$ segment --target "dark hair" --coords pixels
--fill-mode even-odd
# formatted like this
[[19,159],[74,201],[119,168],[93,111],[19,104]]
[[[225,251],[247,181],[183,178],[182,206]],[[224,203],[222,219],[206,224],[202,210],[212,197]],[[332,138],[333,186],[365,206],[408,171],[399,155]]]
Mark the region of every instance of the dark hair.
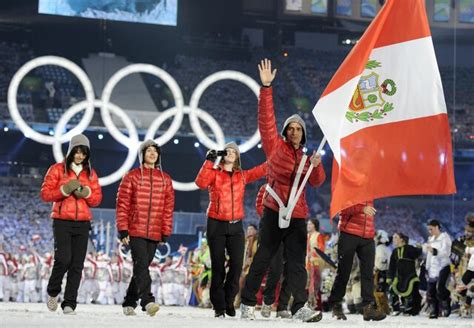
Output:
[[256,230],[258,231],[258,229],[256,225],[252,223],[251,222],[248,226],[248,227],[252,227]]
[[435,227],[441,228],[440,222],[438,220],[434,219],[433,219],[429,221],[427,225]]
[[159,165],[161,153],[161,151],[160,147],[154,144],[153,144],[146,147],[142,150],[142,163],[139,164],[144,164],[145,162],[145,154],[148,148],[153,147],[155,148],[158,154],[158,156],[157,160],[155,164],[155,167],[158,167]]
[[400,232],[396,232],[396,234],[406,243],[404,244],[408,244],[409,242],[409,237],[406,235]]
[[67,170],[70,170],[71,163],[72,163],[74,159],[74,155],[79,151],[85,154],[85,158],[82,163],[83,167],[83,170],[90,174],[89,159],[90,161],[90,151],[88,147],[84,145],[79,145],[74,147],[73,147],[69,154],[66,158],[66,166]]
[[320,223],[318,219],[314,218],[311,218],[307,220],[309,221],[315,226],[315,230],[319,232],[320,228]]

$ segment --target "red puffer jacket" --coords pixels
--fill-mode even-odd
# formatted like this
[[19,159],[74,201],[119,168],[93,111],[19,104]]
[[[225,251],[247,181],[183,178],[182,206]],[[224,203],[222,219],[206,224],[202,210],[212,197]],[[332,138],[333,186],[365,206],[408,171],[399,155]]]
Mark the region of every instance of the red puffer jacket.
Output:
[[163,236],[169,237],[172,232],[173,222],[174,200],[174,191],[170,176],[158,169],[152,169],[143,167],[134,169],[124,176],[118,189],[116,207],[116,223],[118,231],[128,231],[129,236],[145,238],[156,241],[161,241]]
[[[295,149],[291,144],[284,141],[282,137],[278,134],[274,112],[274,108],[271,87],[261,87],[260,92],[258,115],[258,125],[262,140],[262,145],[267,158],[268,165],[267,182],[278,195],[284,204],[288,207],[288,200],[292,185],[300,162],[303,155],[302,147]],[[297,202],[292,214],[292,218],[299,218],[306,219],[308,215],[308,206],[306,200],[306,186]],[[309,184],[314,187],[320,186],[324,181],[326,177],[322,163],[314,168],[309,178]],[[266,193],[264,199],[264,206],[278,212],[279,208],[278,204],[269,193]],[[309,155],[306,164],[303,170],[300,183],[310,166]]]
[[257,213],[260,219],[262,217],[263,213],[264,206],[263,204],[263,200],[266,190],[266,183],[259,188],[259,190],[256,199],[256,205],[255,203]]
[[266,176],[267,164],[264,163],[249,170],[238,170],[234,169],[232,176],[221,168],[214,169],[211,161],[206,160],[198,174],[195,181],[199,188],[203,189],[207,188],[209,192],[210,203],[207,212],[208,217],[224,221],[241,220],[244,216],[244,199],[245,185]]
[[[50,217],[55,219],[85,221],[89,221],[93,218],[89,207],[95,207],[99,205],[102,199],[102,192],[96,172],[92,169],[90,176],[85,170],[81,171],[78,177],[72,170],[65,171],[65,163],[56,163],[51,166],[45,176],[41,189],[40,195],[43,201],[48,202],[54,202]],[[80,183],[84,187],[90,187],[91,193],[89,197],[77,199],[73,193],[66,197],[59,188],[74,179],[78,179]]]
[[369,206],[373,207],[374,205],[373,201],[367,201],[367,202],[355,205],[351,207],[341,211],[340,216],[338,227],[340,231],[350,234],[359,236],[363,238],[370,239],[374,238],[375,234],[375,230],[374,217],[368,215],[363,212],[364,206]]

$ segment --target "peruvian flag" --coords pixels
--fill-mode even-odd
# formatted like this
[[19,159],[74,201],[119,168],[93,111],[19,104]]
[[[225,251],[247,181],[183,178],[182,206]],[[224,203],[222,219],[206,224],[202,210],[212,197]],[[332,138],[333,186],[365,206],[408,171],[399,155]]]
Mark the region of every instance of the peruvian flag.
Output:
[[450,131],[441,81],[425,10],[425,0],[388,0],[362,37],[338,69],[313,110],[314,115],[328,141],[334,155],[332,178],[332,196],[330,216],[334,217],[339,211],[361,202],[378,198],[399,195],[432,194],[449,194],[457,192],[454,180]]

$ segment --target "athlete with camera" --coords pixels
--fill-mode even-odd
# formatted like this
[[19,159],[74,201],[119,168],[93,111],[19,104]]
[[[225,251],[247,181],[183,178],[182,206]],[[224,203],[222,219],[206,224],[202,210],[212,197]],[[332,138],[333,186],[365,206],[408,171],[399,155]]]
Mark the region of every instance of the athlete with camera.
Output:
[[[206,160],[197,176],[195,181],[199,188],[208,189],[210,201],[207,212],[208,219],[207,224],[207,237],[210,249],[212,273],[210,296],[215,312],[215,317],[235,316],[234,300],[239,288],[239,279],[242,271],[244,251],[244,232],[242,222],[244,215],[244,199],[245,185],[266,176],[267,164],[264,163],[249,170],[241,169],[240,152],[237,145],[233,142],[226,144],[223,151],[209,150],[206,156]],[[227,275],[225,270],[226,252],[228,256],[228,270]],[[222,156],[222,161],[217,161],[218,156]]]

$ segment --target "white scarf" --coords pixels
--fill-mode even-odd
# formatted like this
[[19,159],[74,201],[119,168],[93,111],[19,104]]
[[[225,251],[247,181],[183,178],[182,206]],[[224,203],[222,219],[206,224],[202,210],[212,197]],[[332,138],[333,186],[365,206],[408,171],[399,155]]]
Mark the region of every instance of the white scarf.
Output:
[[70,166],[71,169],[75,172],[76,176],[80,176],[78,175],[82,172],[83,168],[83,165],[81,164],[75,164],[73,161]]

